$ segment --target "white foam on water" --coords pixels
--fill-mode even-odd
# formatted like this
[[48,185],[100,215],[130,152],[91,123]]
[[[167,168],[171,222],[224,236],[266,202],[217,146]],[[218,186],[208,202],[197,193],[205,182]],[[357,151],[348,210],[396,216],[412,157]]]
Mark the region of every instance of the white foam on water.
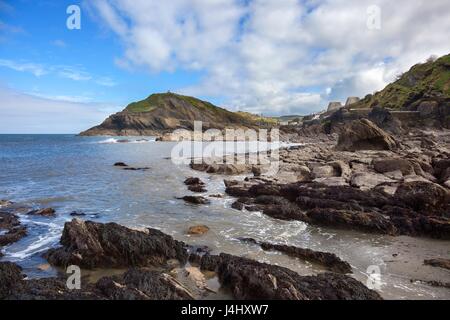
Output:
[[137,144],[144,143],[155,142],[156,140],[156,138],[140,138],[134,139],[122,138],[124,139],[116,138],[110,138],[103,140],[94,143],[101,144],[116,144],[121,143],[128,144],[126,143]]
[[6,249],[5,256],[12,260],[19,261],[31,256],[35,254],[49,249],[57,244],[59,239],[61,235],[62,226],[55,223],[49,222],[44,222],[31,220],[27,217],[21,216],[21,222],[29,226],[32,225],[43,226],[47,228],[47,232],[43,234],[39,234],[35,240],[22,250],[14,252],[9,252],[8,248]]

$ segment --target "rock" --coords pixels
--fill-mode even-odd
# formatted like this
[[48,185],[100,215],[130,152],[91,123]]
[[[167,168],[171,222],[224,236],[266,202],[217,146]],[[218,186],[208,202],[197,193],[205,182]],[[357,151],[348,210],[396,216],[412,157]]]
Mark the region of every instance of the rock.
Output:
[[342,177],[327,177],[323,178],[317,178],[312,181],[328,186],[348,186],[348,184],[346,180]]
[[81,267],[90,269],[103,267],[110,268],[116,268],[134,266],[144,266],[151,265],[160,266],[165,264],[168,259],[176,259],[184,263],[187,260],[188,254],[184,243],[175,240],[170,236],[165,234],[158,230],[149,228],[144,232],[133,230],[114,223],[103,224],[90,221],[84,221],[75,219],[65,224],[60,242],[62,246],[61,248],[51,249],[44,254],[45,258],[53,265],[60,266],[77,265]]
[[391,179],[396,180],[401,180],[403,178],[403,174],[402,174],[401,170],[394,170],[396,171],[391,171],[383,173],[384,175],[385,176]]
[[72,216],[84,216],[87,215],[83,212],[77,211],[73,211],[69,214]]
[[224,197],[223,194],[210,194],[209,197],[216,198],[223,198]]
[[450,191],[439,185],[431,182],[415,181],[417,182],[411,182],[400,184],[394,196],[397,200],[402,202],[409,207],[416,211],[420,212],[425,215],[435,214],[439,216],[449,212],[450,208]]
[[372,173],[356,173],[351,177],[351,181],[350,183],[352,186],[360,188],[362,190],[366,190],[371,189],[381,184],[386,183],[390,183],[394,182],[394,181],[383,175]]
[[337,176],[337,173],[333,166],[327,165],[323,166],[317,166],[313,167],[312,172],[314,178],[318,178],[331,177]]
[[179,300],[194,299],[193,295],[177,281],[172,277],[164,273],[143,269],[130,269],[122,276],[105,277],[99,280],[95,286],[107,299],[112,300]]
[[365,118],[353,121],[343,129],[343,130],[339,135],[338,142],[336,148],[337,150],[346,151],[369,150],[392,150],[396,148],[397,144],[393,137],[378,127],[373,123]]
[[427,265],[429,265],[435,267],[439,267],[444,268],[450,270],[450,259],[436,258],[437,259],[432,259],[424,260],[424,264]]
[[440,182],[444,182],[450,179],[450,159],[434,159],[432,163],[433,168],[435,176],[437,177]]
[[375,170],[380,173],[385,173],[395,171],[400,171],[404,175],[415,174],[414,167],[412,163],[408,159],[394,158],[385,158],[373,160],[373,166]]
[[145,171],[150,169],[150,167],[123,167],[123,170],[134,171]]
[[15,264],[10,262],[0,262],[0,301],[12,294],[14,290],[18,287],[18,284],[22,281],[23,277],[21,273],[21,268]]
[[196,192],[200,193],[207,192],[207,191],[204,187],[203,185],[198,184],[196,185],[190,185],[188,186],[188,190],[193,191],[191,192]]
[[5,233],[0,234],[0,247],[5,246],[18,241],[27,235],[26,227],[20,225],[19,218],[15,215],[10,213],[4,212],[0,212],[0,230],[6,230]]
[[199,179],[201,178],[195,177],[191,177],[187,178],[184,182],[184,184],[189,185],[204,185],[204,182]]
[[420,103],[421,104],[417,107],[417,111],[420,112],[420,116],[423,117],[428,117],[436,115],[439,113],[438,110],[439,109],[438,102],[434,101],[424,101]]
[[20,267],[10,262],[0,262],[0,299],[19,300],[175,300],[192,299],[195,297],[176,280],[167,274],[142,268],[140,269],[133,268],[127,271],[122,275],[102,278],[94,284],[84,281],[82,281],[80,290],[71,290],[67,288],[66,279],[62,278],[47,278],[27,280],[23,280]]
[[204,197],[200,196],[186,196],[177,199],[181,199],[185,201],[186,202],[194,204],[209,204],[210,202],[209,200]]
[[206,279],[204,275],[200,270],[199,268],[195,267],[185,267],[184,270],[184,274],[193,285],[201,290],[206,289],[207,285]]
[[433,280],[425,280],[411,279],[410,282],[413,283],[419,283],[435,287],[439,287],[448,288],[450,289],[450,282],[445,282]]
[[213,174],[234,175],[251,172],[253,166],[245,164],[225,163],[215,163],[211,164],[203,163],[197,163],[191,162],[190,166],[193,170],[202,171]]
[[368,299],[381,300],[380,295],[374,291],[370,290],[356,280],[345,275],[332,273],[325,273],[314,276],[301,276],[289,269],[278,266],[261,263],[250,259],[233,256],[226,254],[220,254],[220,256],[214,256],[206,255],[202,257],[201,268],[206,268],[206,270],[217,270],[220,282],[222,287],[230,289],[235,299],[242,300],[338,300],[342,299],[351,300],[361,300]]
[[3,207],[7,207],[12,205],[14,203],[8,200],[0,200],[0,208]]
[[205,225],[199,225],[195,226],[192,226],[188,229],[187,233],[191,235],[202,235],[208,232],[209,231],[209,227]]
[[46,271],[50,269],[51,268],[50,264],[41,264],[37,266],[37,270],[38,269],[42,271]]
[[280,244],[274,244],[267,242],[258,242],[251,238],[245,238],[241,240],[249,243],[256,244],[260,245],[263,250],[273,250],[281,252],[293,257],[299,258],[303,260],[319,264],[325,267],[331,271],[341,273],[352,273],[352,269],[350,265],[346,262],[340,259],[339,257],[332,253],[325,252],[315,251],[308,249]]
[[47,217],[54,217],[55,215],[55,210],[52,208],[44,208],[46,209],[34,210],[33,210],[27,213],[27,215],[35,215]]
[[113,166],[123,167],[127,167],[128,165],[123,162],[117,162],[113,164],[115,165]]
[[352,171],[349,165],[343,161],[339,160],[337,160],[329,163],[327,164],[334,168],[335,172],[338,177],[342,177],[346,179],[349,179],[351,175]]

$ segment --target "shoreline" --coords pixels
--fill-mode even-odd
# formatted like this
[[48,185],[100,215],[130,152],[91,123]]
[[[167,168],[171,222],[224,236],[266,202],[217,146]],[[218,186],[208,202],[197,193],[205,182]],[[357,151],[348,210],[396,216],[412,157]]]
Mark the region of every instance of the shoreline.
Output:
[[[283,150],[281,153],[283,163],[288,164],[292,167],[292,163],[289,162],[289,158],[296,157],[301,160],[302,153],[309,153],[309,155],[315,154],[320,157],[313,156],[316,158],[309,160],[314,160],[314,162],[321,163],[327,160],[326,151],[327,146],[321,145],[320,146],[314,145],[306,145],[299,148],[295,148],[291,150]],[[439,274],[439,279],[423,277],[430,273],[431,267],[427,267],[425,268],[420,268],[424,271],[415,272],[415,279],[410,280],[431,281],[445,281],[445,273],[440,272],[434,272]],[[419,263],[420,261],[416,260],[414,263],[414,267],[411,267],[411,265],[405,266],[404,260],[388,262],[388,264],[394,265],[397,273],[401,273],[405,268],[409,270],[407,273],[408,275],[413,268],[419,268]],[[290,176],[292,176],[292,171],[286,171],[286,167],[282,167],[282,174],[274,178],[277,183],[289,183]],[[262,179],[260,175],[259,177],[250,178],[250,180],[255,179]],[[310,149],[316,149],[316,153],[311,152]],[[242,172],[239,174],[251,174],[251,172],[243,173]],[[366,155],[371,153],[363,152],[361,153]],[[415,240],[413,240],[409,245],[413,245]],[[410,259],[413,257],[405,257],[405,259]],[[331,146],[335,141],[330,141]],[[284,172],[290,172],[290,174],[283,173]],[[296,179],[298,179],[298,175],[295,175]],[[426,257],[429,258],[438,258],[436,257]],[[305,148],[309,148],[306,152]],[[215,174],[211,172],[207,174]],[[389,259],[392,260],[399,260],[397,259]],[[407,254],[405,250],[404,254]],[[333,179],[330,180],[333,182]],[[406,239],[410,239],[409,237]]]

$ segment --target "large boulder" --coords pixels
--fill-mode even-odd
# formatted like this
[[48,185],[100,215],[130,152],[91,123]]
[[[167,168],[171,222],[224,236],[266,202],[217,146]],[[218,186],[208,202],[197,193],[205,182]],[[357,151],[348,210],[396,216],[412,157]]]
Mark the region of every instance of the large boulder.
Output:
[[344,127],[344,129],[340,132],[336,149],[343,151],[372,150],[392,150],[397,147],[397,143],[393,137],[370,121],[366,119],[352,120],[352,122]]
[[9,262],[0,262],[0,300],[4,299],[10,295],[17,287],[19,283],[23,278],[21,272],[21,268],[13,263]]
[[[8,212],[0,212],[0,231],[4,231],[0,235],[0,247],[5,246],[18,241],[27,235],[26,226],[21,226],[19,218],[15,215]],[[0,254],[1,257],[1,251]]]
[[244,299],[257,300],[342,300],[380,300],[381,298],[378,293],[365,287],[362,283],[346,275],[334,273],[325,273],[313,276],[302,276],[291,270],[283,267],[262,263],[248,259],[225,254],[218,256],[204,255],[201,260],[201,268],[211,270],[216,270],[222,287],[230,289],[235,299],[244,300]]
[[373,166],[375,170],[380,173],[384,173],[391,172],[399,170],[401,171],[403,175],[408,175],[415,174],[414,166],[413,166],[412,162],[406,159],[398,158],[384,158],[378,159],[373,160]]
[[65,224],[60,242],[63,247],[55,249],[51,249],[44,255],[50,263],[57,266],[77,265],[86,268],[109,267],[107,268],[121,267],[154,265],[158,266],[163,265],[170,259],[177,259],[182,262],[186,262],[188,254],[184,243],[175,240],[170,236],[165,234],[158,230],[149,228],[144,231],[133,230],[114,223],[103,224],[90,221],[84,221],[75,219]]
[[398,201],[403,203],[414,210],[426,215],[446,215],[450,214],[449,210],[450,208],[450,192],[445,188],[435,183],[422,181],[414,181],[401,184],[397,189],[394,196]]

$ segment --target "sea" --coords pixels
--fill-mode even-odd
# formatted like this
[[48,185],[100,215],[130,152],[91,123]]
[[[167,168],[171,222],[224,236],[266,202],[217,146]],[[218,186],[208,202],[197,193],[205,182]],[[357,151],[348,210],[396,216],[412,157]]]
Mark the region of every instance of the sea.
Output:
[[[28,278],[34,278],[54,276],[59,271],[45,266],[46,262],[42,255],[45,251],[58,246],[64,224],[74,218],[73,212],[85,214],[79,218],[100,222],[114,222],[133,228],[155,228],[191,245],[207,246],[215,253],[224,252],[290,268],[305,276],[327,271],[320,266],[276,252],[262,250],[257,246],[239,241],[239,237],[249,237],[259,240],[292,245],[334,253],[352,265],[354,277],[369,286],[373,286],[385,299],[450,299],[450,289],[429,286],[422,281],[435,277],[444,282],[450,282],[448,271],[422,266],[424,259],[449,255],[450,242],[423,238],[399,237],[365,234],[360,232],[312,226],[300,221],[284,221],[271,218],[259,212],[238,211],[230,207],[234,199],[226,195],[223,180],[231,177],[194,171],[190,168],[187,161],[174,161],[174,150],[180,145],[175,142],[156,142],[154,137],[85,137],[67,135],[0,135],[0,199],[14,201],[14,210],[19,215],[22,224],[27,226],[28,235],[19,241],[3,248],[4,255],[0,261],[12,261],[21,265]],[[176,198],[193,194],[182,181],[191,176],[200,177],[206,184],[207,192],[200,194],[212,202],[207,205],[193,205]],[[48,207],[56,209],[56,216],[52,218],[26,215],[29,210]],[[234,152],[243,153],[259,150],[260,146],[242,142],[227,142],[233,144]],[[186,231],[191,226],[202,224],[211,228],[207,234],[200,236],[188,235]],[[149,170],[127,170],[114,166],[115,162],[123,162],[133,167],[145,167]],[[278,148],[286,145],[274,144],[263,148]],[[232,179],[244,179],[244,175]],[[219,194],[223,197],[209,197]],[[191,154],[185,157],[190,160]]]

